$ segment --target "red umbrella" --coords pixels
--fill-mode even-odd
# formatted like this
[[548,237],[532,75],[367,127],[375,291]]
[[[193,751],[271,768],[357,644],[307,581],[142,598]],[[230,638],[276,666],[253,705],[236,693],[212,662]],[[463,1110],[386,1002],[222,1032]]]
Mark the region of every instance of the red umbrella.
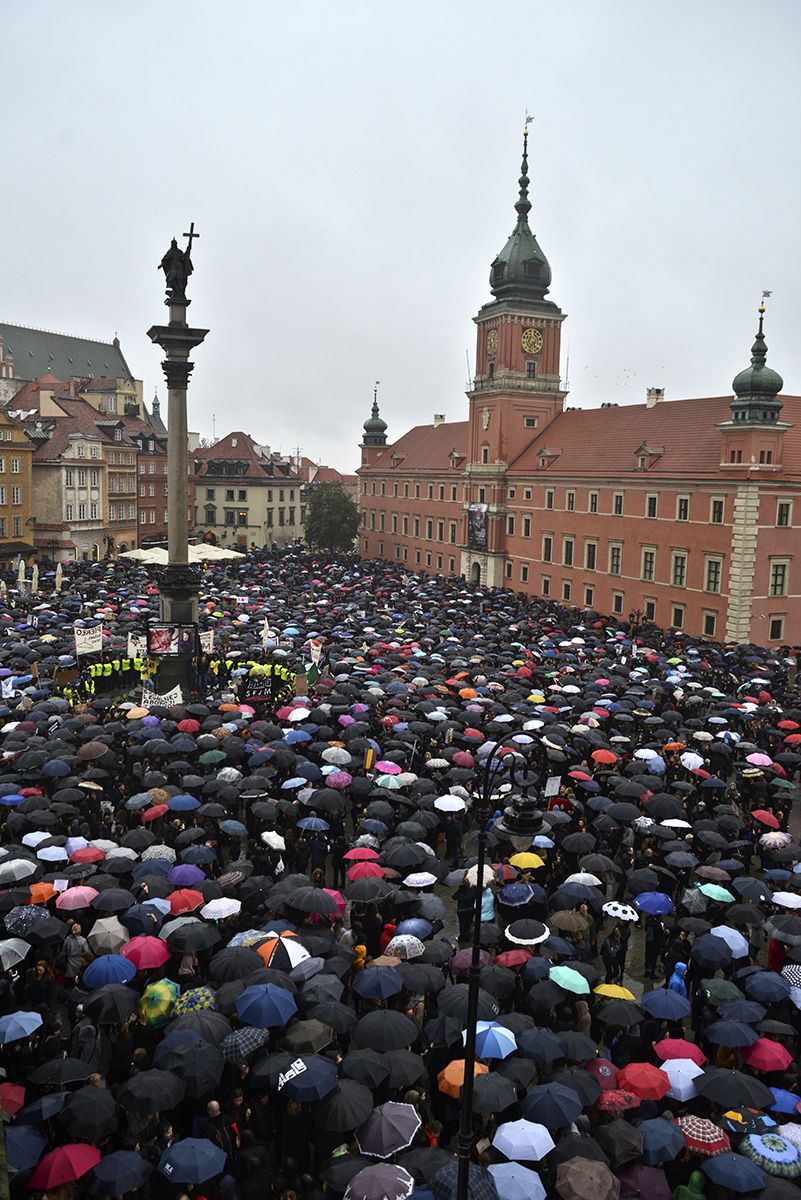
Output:
[[712,1157],[730,1151],[731,1147],[728,1135],[718,1126],[708,1119],[692,1116],[679,1117],[675,1122],[682,1132],[688,1148],[693,1151],[707,1157]]
[[591,757],[597,762],[610,765],[618,761],[617,756],[614,752],[604,749],[597,749],[592,752]]
[[188,718],[179,722],[177,727],[180,732],[191,733],[197,733],[200,729],[200,725],[198,721]]
[[178,889],[169,896],[170,907],[172,915],[193,911],[205,904],[204,896],[197,891],[190,889]]
[[758,809],[751,812],[751,816],[767,827],[775,829],[779,828],[780,824],[777,818],[771,813],[765,810]]
[[[595,1102],[595,1107],[603,1111],[620,1112],[640,1106],[641,1098],[631,1091],[616,1088],[603,1091]],[[618,1080],[622,1073],[618,1072]],[[668,1087],[671,1085],[668,1080]]]
[[680,1038],[665,1038],[654,1044],[654,1050],[663,1061],[674,1059],[690,1059],[699,1066],[703,1066],[707,1060],[706,1056],[697,1045]]
[[597,1079],[603,1091],[615,1090],[617,1086],[618,1069],[608,1060],[603,1058],[590,1059],[583,1067]]
[[383,878],[385,874],[384,870],[377,863],[373,862],[364,861],[357,863],[348,869],[347,874],[351,880],[355,880],[363,878]]
[[495,957],[492,961],[495,965],[510,968],[521,965],[533,957],[532,952],[523,947],[505,951]]
[[161,966],[170,958],[170,951],[166,943],[162,939],[150,935],[134,937],[122,947],[119,952],[133,964],[137,970],[144,970]]
[[73,852],[69,857],[73,863],[91,863],[101,861],[105,856],[104,852],[97,847],[87,846]]
[[147,809],[142,814],[142,822],[148,822],[153,821],[163,816],[170,811],[168,805],[160,804]]
[[77,1180],[99,1163],[101,1156],[99,1149],[87,1144],[71,1143],[60,1147],[46,1154],[40,1161],[29,1178],[27,1184],[28,1188],[48,1190],[65,1183]]
[[24,1104],[25,1092],[25,1087],[11,1083],[5,1082],[0,1085],[0,1104],[3,1112],[9,1116],[12,1116],[22,1108]]
[[792,1055],[779,1043],[767,1038],[759,1038],[749,1047],[741,1047],[740,1052],[743,1059],[750,1066],[759,1070],[768,1071],[786,1070],[792,1061]]
[[672,1086],[669,1076],[662,1070],[650,1064],[640,1062],[629,1064],[619,1071],[617,1083],[619,1088],[632,1092],[641,1099],[660,1100]]
[[343,858],[349,861],[366,861],[370,860],[375,861],[378,857],[378,852],[370,847],[361,846],[355,847],[344,854]]

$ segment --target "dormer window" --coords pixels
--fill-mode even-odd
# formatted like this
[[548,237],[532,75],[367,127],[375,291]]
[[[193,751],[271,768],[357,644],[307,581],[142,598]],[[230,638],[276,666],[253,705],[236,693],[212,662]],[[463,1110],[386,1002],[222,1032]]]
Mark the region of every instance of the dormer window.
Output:
[[122,441],[122,430],[118,427],[114,432],[114,441]]

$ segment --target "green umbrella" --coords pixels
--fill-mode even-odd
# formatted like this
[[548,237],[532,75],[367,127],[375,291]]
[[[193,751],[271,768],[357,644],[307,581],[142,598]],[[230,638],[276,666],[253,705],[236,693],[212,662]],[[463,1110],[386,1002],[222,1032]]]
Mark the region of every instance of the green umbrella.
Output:
[[565,990],[578,994],[589,994],[590,990],[589,982],[578,972],[567,966],[556,966],[549,969],[549,978]]
[[742,1000],[743,996],[739,989],[729,980],[710,978],[701,981],[701,985],[707,996],[709,1003],[716,1006],[731,1000]]
[[700,885],[699,891],[708,898],[720,902],[732,902],[736,899],[728,890],[716,884],[709,883]]
[[198,761],[203,764],[214,764],[219,762],[225,760],[226,756],[224,752],[219,750],[210,750],[201,755]]
[[141,996],[140,1005],[144,1011],[146,1023],[155,1027],[166,1024],[170,1018],[173,1005],[180,995],[180,989],[177,984],[167,979],[163,979],[147,986]]

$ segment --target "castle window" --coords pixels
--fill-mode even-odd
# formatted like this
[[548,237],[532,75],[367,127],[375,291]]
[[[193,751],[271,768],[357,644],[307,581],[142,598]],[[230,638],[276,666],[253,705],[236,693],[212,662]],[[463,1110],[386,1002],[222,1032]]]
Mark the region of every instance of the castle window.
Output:
[[705,590],[709,592],[719,593],[721,588],[722,566],[722,559],[718,558],[707,558],[706,563],[706,581]]
[[594,588],[590,586],[586,586],[584,592],[584,600],[585,606],[589,608],[592,607],[594,599]]
[[785,562],[774,562],[771,563],[770,574],[770,587],[769,594],[772,596],[783,596],[787,594],[787,586],[788,564]]
[[685,521],[689,519],[689,497],[685,496],[681,496],[677,498],[677,506],[676,519],[678,520]]
[[724,517],[724,499],[712,499],[711,503],[710,518],[710,523],[723,523]]
[[614,592],[612,598],[612,610],[614,614],[621,614],[623,611],[623,593],[618,592]]
[[541,583],[541,592],[544,598],[550,595],[550,576],[542,576]]
[[613,515],[619,516],[623,514],[623,492],[616,492],[613,496]]
[[529,568],[528,564],[521,564],[520,572],[521,582],[526,583],[528,582],[529,574]]
[[538,422],[538,418],[535,416],[526,416],[524,422],[525,428],[537,428]]
[[703,635],[714,639],[716,628],[717,613],[706,610],[703,614]]
[[786,527],[791,524],[791,516],[792,506],[791,502],[778,502],[777,507],[776,526]]
[[671,625],[675,628],[679,629],[683,628],[684,622],[684,605],[672,605],[672,612]]
[[483,445],[481,448],[481,460],[482,464],[487,464],[489,461],[489,449],[488,445]]
[[769,640],[774,641],[781,641],[784,637],[784,615],[771,615],[769,619]]
[[536,361],[532,360],[526,360],[526,377],[529,379],[536,379]]

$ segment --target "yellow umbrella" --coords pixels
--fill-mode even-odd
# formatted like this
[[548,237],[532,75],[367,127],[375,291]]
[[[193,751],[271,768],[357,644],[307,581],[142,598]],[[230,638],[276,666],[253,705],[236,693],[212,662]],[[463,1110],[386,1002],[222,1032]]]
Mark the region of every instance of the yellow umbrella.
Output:
[[605,997],[622,999],[634,1001],[636,997],[628,989],[620,985],[603,983],[593,989],[594,992]]
[[529,868],[534,869],[539,868],[545,865],[544,860],[538,855],[531,852],[523,852],[515,855],[509,860],[511,865],[524,869]]

